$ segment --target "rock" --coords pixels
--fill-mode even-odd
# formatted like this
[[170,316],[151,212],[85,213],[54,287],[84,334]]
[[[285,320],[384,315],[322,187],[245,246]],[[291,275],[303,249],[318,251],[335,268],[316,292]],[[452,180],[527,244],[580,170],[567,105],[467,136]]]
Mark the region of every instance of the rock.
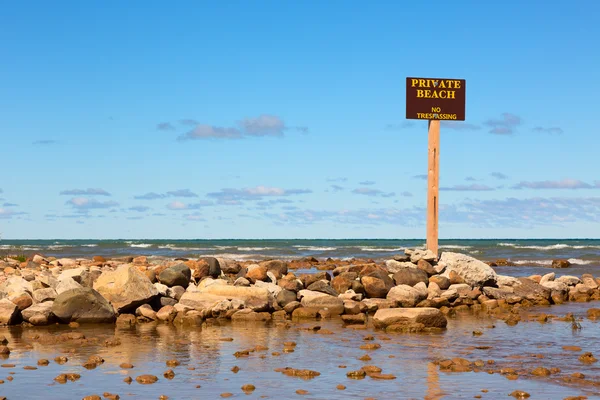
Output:
[[394,274],[402,270],[411,268],[413,269],[417,269],[417,265],[411,262],[407,261],[403,262],[401,261],[391,260],[387,260],[385,263],[387,269],[389,273]]
[[[270,282],[257,281],[255,284],[255,287],[264,288],[268,290],[270,294],[274,297],[276,297],[279,292],[283,290],[284,289],[274,283]],[[272,275],[272,273],[268,271],[268,274]]]
[[174,306],[167,305],[167,306],[162,307],[156,314],[156,318],[161,321],[166,322],[172,322],[175,318],[177,314],[177,312]]
[[386,299],[394,301],[398,305],[402,307],[414,307],[421,301],[426,299],[428,295],[427,290],[423,293],[422,291],[410,286],[406,285],[400,285],[392,288],[387,295]]
[[43,256],[36,254],[35,254],[32,259],[33,262],[37,264],[47,264],[49,263],[47,259],[46,260]]
[[158,291],[146,275],[141,272],[135,267],[128,265],[123,265],[112,271],[103,272],[94,284],[94,289],[96,290],[113,305],[118,313],[122,313],[136,308],[141,305],[149,302],[153,297],[158,295]]
[[78,265],[76,261],[72,259],[68,258],[60,258],[55,261],[61,266],[66,267],[74,267]]
[[362,313],[357,313],[359,314],[346,314],[342,315],[342,321],[346,324],[351,325],[355,325],[366,324],[367,320],[366,314]]
[[164,297],[168,296],[168,286],[161,283],[155,282],[157,283],[153,283],[153,284],[157,291],[159,295]]
[[391,308],[387,309],[381,309],[376,312],[373,318],[374,325],[378,328],[385,328],[392,325],[406,325],[421,324],[426,328],[445,328],[447,325],[447,319],[441,311],[435,308]]
[[551,290],[554,291],[568,292],[569,288],[565,283],[557,281],[549,281],[545,282],[542,282],[541,285],[542,286]]
[[263,265],[263,266],[255,264],[248,266],[248,270],[245,277],[247,279],[251,282],[253,283],[257,281],[266,281],[268,280],[267,271],[268,273],[267,267]]
[[293,276],[289,276],[292,274],[289,274],[283,278],[279,280],[278,280],[277,284],[284,289],[292,291],[297,293],[300,290],[304,289],[304,284],[300,280]]
[[553,260],[551,266],[553,268],[568,268],[572,265],[571,264],[568,260],[562,259],[555,259],[557,260]]
[[517,278],[516,278],[509,276],[501,275],[497,275],[497,285],[500,286],[512,286],[519,285],[520,283]]
[[176,300],[179,300],[186,291],[184,287],[180,286],[174,286],[167,289],[167,296],[172,298]]
[[83,288],[83,286],[78,283],[73,279],[69,277],[59,281],[55,289],[58,295],[68,290],[75,289]]
[[303,307],[319,309],[320,310],[326,309],[333,315],[341,315],[344,311],[344,303],[340,298],[319,292],[316,292],[308,290],[302,290],[297,294],[301,299],[301,303]]
[[447,290],[450,286],[451,285],[450,280],[446,277],[439,275],[434,275],[430,277],[429,278],[429,282],[432,283],[436,283],[441,290]]
[[31,294],[33,291],[32,284],[24,279],[20,276],[10,276],[7,280],[0,284],[0,293],[5,293],[9,297],[14,296],[18,296],[24,293]]
[[280,307],[284,307],[288,304],[292,302],[297,301],[297,294],[291,291],[284,289],[282,289],[277,295],[276,300]]
[[10,296],[9,299],[18,307],[19,311],[21,311],[29,307],[33,304],[33,300],[31,296],[27,293],[22,293],[22,294],[14,296]]
[[134,264],[141,265],[147,264],[147,257],[145,256],[140,256],[133,258],[131,262]]
[[430,262],[436,261],[437,259],[437,255],[432,252],[432,251],[428,249],[427,250],[415,249],[410,255],[410,261],[415,264],[419,262],[417,261],[424,260]]
[[417,266],[418,269],[423,271],[427,273],[428,276],[436,275],[438,273],[437,272],[430,262],[427,261],[423,259],[422,259],[418,261]]
[[232,321],[269,321],[271,318],[271,314],[267,312],[256,312],[249,309],[244,309],[234,313],[231,317]]
[[268,272],[272,272],[275,276],[277,280],[280,279],[288,273],[288,263],[284,261],[278,260],[270,260],[268,261],[263,261],[258,265],[266,267]]
[[[205,261],[208,263],[209,267],[208,275],[215,279],[219,277],[221,273],[222,268],[219,260],[225,260],[223,259],[219,259],[212,257],[205,257],[201,259]],[[224,263],[228,266],[225,268],[230,268],[228,260]],[[239,268],[238,271],[239,273]]]
[[251,285],[250,281],[243,277],[240,277],[236,279],[234,283],[234,286],[245,286],[247,287]]
[[309,287],[308,285],[307,290],[315,291],[327,294],[334,296],[338,296],[338,292],[337,292],[329,285],[328,281],[319,280],[319,281],[312,283]]
[[555,279],[555,281],[564,283],[569,286],[574,286],[580,283],[581,283],[581,281],[578,277],[565,275]]
[[[231,274],[235,275],[239,273],[241,270],[241,266],[238,262],[234,260],[221,258],[217,258],[218,263],[220,268],[219,269],[225,274]],[[216,269],[213,269],[212,272],[216,272]],[[219,274],[214,277],[221,275],[220,271]]]
[[555,280],[555,275],[557,275],[553,272],[543,275],[539,283],[540,284],[542,285],[547,282],[551,282]]
[[598,289],[599,285],[591,274],[583,274],[581,279],[583,284],[589,288],[593,290]]
[[191,277],[191,269],[185,264],[181,263],[164,270],[158,275],[158,280],[163,284],[169,287],[178,286],[186,287],[189,285]]
[[400,270],[393,275],[393,278],[397,286],[398,285],[404,285],[413,286],[420,282],[427,284],[429,282],[428,275],[426,272],[416,268],[407,268]]
[[245,308],[249,308],[255,311],[266,311],[270,308],[271,296],[267,289],[259,287],[238,287],[226,285],[212,285],[201,290],[201,293],[205,293],[224,297],[230,299],[236,299],[241,300],[244,304]]
[[7,299],[0,299],[0,325],[9,325],[17,322],[19,316],[19,312],[18,308],[14,303]]
[[375,313],[378,309],[395,308],[397,305],[396,301],[392,300],[384,299],[378,299],[375,298],[371,299],[365,299],[360,302],[366,306],[368,313]]
[[593,320],[600,319],[600,309],[596,308],[591,308],[587,310],[587,318]]
[[344,276],[340,275],[339,275],[337,276],[336,276],[332,279],[331,284],[332,288],[338,293],[343,293],[350,289],[352,285],[352,280],[349,279]]
[[156,376],[152,375],[143,375],[136,377],[136,382],[140,383],[141,384],[152,384],[158,381],[158,379]]
[[112,322],[115,320],[115,313],[111,304],[98,292],[89,288],[80,288],[68,290],[58,295],[53,303],[52,310],[52,314],[63,322],[97,323]]
[[50,288],[44,288],[46,289],[42,289],[34,290],[32,296],[35,303],[41,303],[47,301],[54,300],[58,294],[57,293],[54,289]]
[[157,319],[156,313],[149,304],[143,304],[143,305],[137,308],[135,312],[135,315],[139,317],[143,317],[153,321]]
[[527,278],[517,278],[522,285],[517,285],[513,286],[514,294],[522,297],[528,300],[535,302],[539,304],[548,304],[551,297],[551,290],[539,284],[538,284]]
[[301,307],[301,303],[297,301],[292,301],[285,306],[283,307],[285,312],[289,314],[293,314],[294,311],[300,307]]
[[53,301],[47,301],[45,302],[38,303],[26,309],[21,312],[23,319],[33,325],[38,326],[46,325],[50,322],[52,313]]
[[380,279],[379,277],[369,276],[364,276],[361,278],[361,282],[368,297],[375,298],[385,298],[388,293],[393,286],[393,281],[386,275],[387,279]]
[[454,272],[464,280],[468,284],[472,286],[477,286],[481,287],[486,286],[493,286],[496,284],[497,276],[494,270],[489,266],[483,262],[472,257],[459,253],[443,252],[440,261],[446,264],[446,269],[443,275],[450,278],[450,272]]

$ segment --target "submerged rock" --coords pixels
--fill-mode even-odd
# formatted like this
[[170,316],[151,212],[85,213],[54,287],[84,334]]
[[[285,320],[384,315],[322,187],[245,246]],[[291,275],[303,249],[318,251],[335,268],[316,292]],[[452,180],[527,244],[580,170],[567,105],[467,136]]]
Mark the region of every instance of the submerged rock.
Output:
[[376,312],[373,318],[374,325],[378,328],[385,328],[392,325],[407,325],[421,324],[426,328],[445,328],[447,325],[447,319],[439,309],[423,307],[424,308],[397,308],[381,309]]

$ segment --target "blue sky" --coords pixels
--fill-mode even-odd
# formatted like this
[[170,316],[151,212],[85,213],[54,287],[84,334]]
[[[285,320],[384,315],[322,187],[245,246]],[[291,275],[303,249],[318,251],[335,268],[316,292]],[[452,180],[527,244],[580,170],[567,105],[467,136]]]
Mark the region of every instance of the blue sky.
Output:
[[434,1],[426,2],[290,1],[165,2],[73,1],[6,3],[0,16],[0,122],[0,230],[5,238],[421,238],[425,236],[426,181],[420,177],[427,172],[427,123],[405,120],[405,78],[409,76],[467,79],[467,121],[441,127],[440,238],[489,238],[600,237],[600,175],[596,163],[600,133],[595,120],[600,89],[598,49],[600,2]]

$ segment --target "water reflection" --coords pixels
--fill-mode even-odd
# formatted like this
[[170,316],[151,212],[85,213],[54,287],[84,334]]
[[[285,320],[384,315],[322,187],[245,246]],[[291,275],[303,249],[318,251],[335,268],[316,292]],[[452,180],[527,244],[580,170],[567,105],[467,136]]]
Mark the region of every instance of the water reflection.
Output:
[[[462,314],[450,320],[448,330],[440,334],[388,334],[358,329],[344,329],[339,319],[298,324],[244,323],[207,324],[201,328],[182,328],[161,324],[142,324],[130,329],[101,326],[82,326],[75,330],[87,336],[85,341],[65,341],[48,344],[48,336],[74,331],[66,326],[22,329],[18,327],[0,328],[0,335],[6,335],[12,352],[4,363],[15,364],[15,368],[0,368],[0,378],[6,381],[0,387],[0,394],[12,398],[43,399],[80,399],[89,394],[118,393],[122,398],[155,399],[164,394],[173,399],[218,398],[222,392],[232,392],[235,398],[295,398],[297,389],[307,390],[306,399],[388,398],[441,399],[473,398],[476,394],[489,399],[504,398],[515,389],[531,392],[532,398],[561,399],[568,396],[587,395],[589,399],[599,399],[597,386],[568,386],[557,377],[541,378],[520,377],[513,382],[498,373],[441,373],[432,362],[443,358],[462,357],[472,360],[494,360],[496,368],[507,366],[527,372],[538,366],[561,368],[560,377],[582,371],[590,381],[600,382],[600,365],[584,365],[576,359],[581,352],[565,351],[563,345],[579,346],[585,351],[600,353],[599,322],[581,321],[583,330],[573,333],[568,322],[554,321],[544,323],[523,321],[511,328],[500,320],[468,314]],[[396,380],[347,379],[346,372],[373,364],[383,369],[382,373],[396,375]],[[594,305],[570,303],[559,307],[530,309],[529,314],[543,312],[563,315],[568,312],[584,315],[587,307]],[[273,370],[284,367],[318,370],[322,375],[307,381],[283,375]],[[159,376],[159,381],[154,385],[126,384],[122,379],[130,374],[133,378],[144,373]],[[81,373],[81,380],[60,385],[53,380],[59,373]],[[106,362],[91,371],[81,366],[90,355],[100,355]],[[176,375],[171,381],[163,377],[168,359],[176,359],[182,364],[174,369]],[[359,348],[370,333],[381,346],[379,350],[366,350]],[[22,369],[27,365],[35,365],[40,358],[50,359],[51,365],[32,371]],[[257,390],[247,395],[241,391],[241,385],[254,384]],[[285,353],[283,342],[296,341],[294,352]],[[52,360],[59,355],[66,355],[70,360],[61,366]],[[247,357],[234,357],[237,351],[254,349]],[[133,370],[122,370],[119,365],[125,362],[134,364]],[[120,340],[120,345],[106,346],[105,340]],[[15,373],[13,382],[5,380],[10,371]],[[235,365],[241,368],[237,374],[230,371]],[[360,360],[366,353],[372,358],[368,361]],[[474,329],[482,331],[483,335],[473,336]],[[337,390],[339,384],[346,386],[346,390]],[[316,324],[322,327],[321,331],[312,329]],[[334,334],[321,334],[326,329]]]

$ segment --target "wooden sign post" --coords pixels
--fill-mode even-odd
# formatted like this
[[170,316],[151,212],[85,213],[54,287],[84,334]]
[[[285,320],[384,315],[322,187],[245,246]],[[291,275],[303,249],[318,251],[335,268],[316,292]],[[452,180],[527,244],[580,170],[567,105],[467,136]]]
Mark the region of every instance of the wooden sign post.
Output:
[[427,236],[426,243],[427,249],[431,250],[434,254],[438,255],[438,204],[439,182],[439,155],[440,133],[440,120],[430,120],[428,130],[428,168],[427,215]]
[[440,133],[440,121],[465,121],[466,81],[462,79],[418,78],[407,77],[406,82],[406,119],[428,120],[428,170],[427,179],[428,183],[427,198],[427,222],[426,247],[438,256],[439,181]]

